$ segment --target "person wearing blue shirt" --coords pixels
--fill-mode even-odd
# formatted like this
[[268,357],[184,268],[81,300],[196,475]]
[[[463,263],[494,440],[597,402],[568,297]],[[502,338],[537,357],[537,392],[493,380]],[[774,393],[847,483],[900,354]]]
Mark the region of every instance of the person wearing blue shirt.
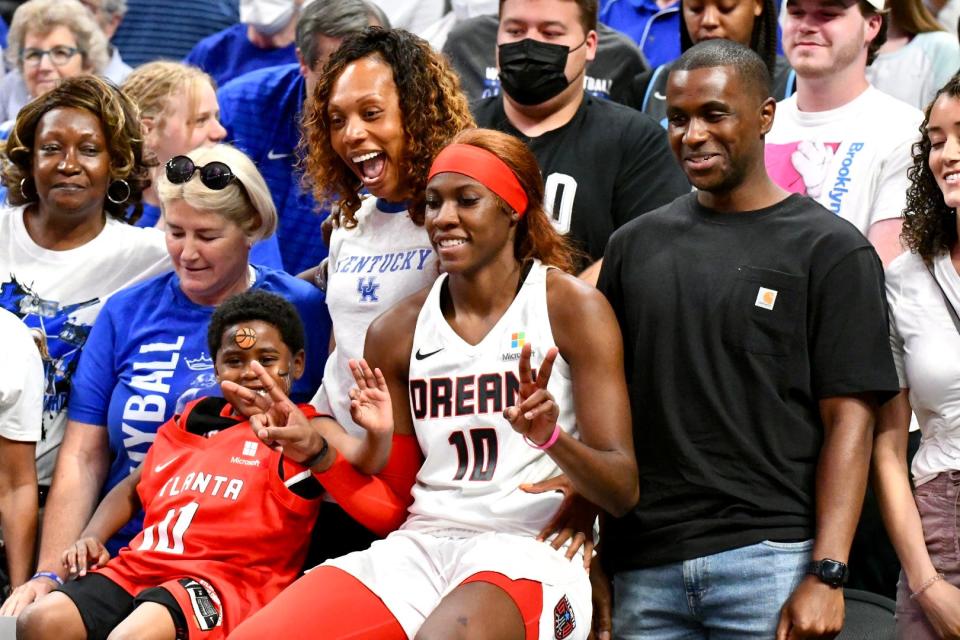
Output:
[[[75,377],[68,419],[85,431],[94,430],[96,444],[85,453],[103,484],[75,478],[70,492],[87,498],[104,494],[142,462],[158,428],[194,398],[218,393],[212,356],[206,342],[206,327],[216,306],[235,293],[254,288],[279,294],[296,306],[305,326],[308,358],[303,376],[293,384],[291,396],[299,400],[308,400],[321,382],[329,340],[330,322],[323,293],[311,284],[277,270],[248,263],[249,244],[258,233],[269,234],[277,222],[267,188],[252,162],[237,150],[222,144],[176,157],[157,185],[165,213],[167,246],[176,269],[118,293],[106,303],[88,338],[89,355],[81,358]],[[141,529],[140,521],[130,521],[107,545],[113,554]],[[80,521],[62,524],[79,532]],[[223,178],[224,165],[234,177],[229,180]]]
[[188,3],[181,0],[128,0],[128,12],[113,39],[113,45],[122,50],[127,63],[134,67],[160,58],[182,60],[197,42],[208,36],[239,22],[238,0],[192,0]]
[[256,161],[269,187],[278,211],[279,223],[277,234],[284,270],[296,274],[316,265],[327,256],[327,250],[320,227],[328,211],[319,211],[313,196],[301,185],[302,176],[297,167],[297,147],[301,138],[299,125],[305,99],[310,95],[325,60],[345,36],[376,24],[384,26],[374,10],[361,0],[344,0],[340,2],[315,2],[304,8],[296,28],[297,55],[300,63],[267,68],[245,74],[224,85],[218,92],[222,123],[227,132],[227,139]]
[[[194,303],[182,289],[179,275],[169,272],[116,294],[104,307],[88,339],[87,349],[76,374],[74,392],[69,411],[69,420],[105,427],[110,461],[101,495],[105,494],[142,462],[158,428],[191,400],[208,395],[219,395],[213,361],[206,344],[206,326],[216,306]],[[263,267],[255,267],[253,288],[275,293],[294,303],[304,323],[310,357],[303,377],[295,382],[291,395],[296,401],[304,402],[310,399],[321,381],[329,337],[329,322],[322,292],[310,284],[281,272]],[[138,519],[126,524],[107,545],[114,554],[142,528]]]
[[599,11],[599,20],[610,27],[628,35],[640,46],[651,69],[680,57],[681,50],[679,37],[680,13],[678,0],[602,0]]
[[200,68],[209,74],[219,87],[241,75],[258,69],[296,62],[295,31],[302,0],[240,0],[240,23],[218,32],[198,42],[183,61]]
[[[172,157],[186,153],[200,146],[210,146],[221,142],[226,134],[218,119],[219,111],[213,80],[205,73],[196,67],[172,61],[158,61],[139,66],[120,87],[138,106],[145,135],[144,142],[145,149],[154,156],[158,164],[151,171],[151,184],[143,193],[143,214],[133,223],[142,227],[156,227],[161,216],[160,203],[156,188],[164,164]],[[282,270],[279,247],[276,236],[272,235],[256,241],[251,250],[250,259],[256,264]]]

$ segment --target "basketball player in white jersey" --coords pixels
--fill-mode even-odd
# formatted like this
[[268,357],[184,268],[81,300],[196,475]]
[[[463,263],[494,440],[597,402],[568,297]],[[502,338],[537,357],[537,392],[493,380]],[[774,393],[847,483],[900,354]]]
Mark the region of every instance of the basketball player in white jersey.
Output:
[[[581,495],[614,514],[622,514],[637,501],[639,493],[633,453],[620,332],[610,307],[596,290],[560,270],[574,264],[565,240],[552,227],[542,209],[543,188],[535,157],[517,138],[483,129],[462,132],[435,159],[424,198],[426,227],[444,273],[433,286],[399,303],[372,324],[366,339],[366,358],[381,369],[391,393],[395,431],[415,434],[424,460],[406,464],[417,472],[404,485],[384,476],[363,477],[328,451],[293,407],[255,419],[258,438],[319,458],[311,467],[317,478],[361,524],[370,510],[384,511],[383,496],[391,495],[400,528],[365,551],[334,559],[308,573],[230,636],[244,640],[264,637],[393,638],[587,638],[591,624],[591,589],[585,568],[535,537],[560,507],[560,495],[526,493],[519,487],[565,473]],[[286,405],[283,396],[274,389],[270,396]]]

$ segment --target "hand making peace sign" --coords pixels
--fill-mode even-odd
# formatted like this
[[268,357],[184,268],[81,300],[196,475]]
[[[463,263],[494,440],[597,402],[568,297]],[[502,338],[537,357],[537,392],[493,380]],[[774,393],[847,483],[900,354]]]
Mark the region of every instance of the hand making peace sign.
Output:
[[503,415],[511,424],[514,430],[537,444],[546,443],[553,435],[559,415],[559,407],[547,388],[554,362],[559,352],[556,347],[551,347],[547,352],[536,376],[534,376],[531,366],[532,345],[528,343],[523,346],[519,361],[519,370],[520,384],[518,397],[520,405],[506,408]]

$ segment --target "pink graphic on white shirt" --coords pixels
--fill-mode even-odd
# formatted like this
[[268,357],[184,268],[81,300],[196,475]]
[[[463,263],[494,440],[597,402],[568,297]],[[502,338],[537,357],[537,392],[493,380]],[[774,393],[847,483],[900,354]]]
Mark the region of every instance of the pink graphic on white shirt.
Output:
[[826,143],[803,140],[803,141],[781,144],[768,143],[765,148],[765,163],[768,173],[775,183],[790,192],[807,195],[813,198],[818,198],[822,192],[830,165],[840,145],[839,141]]

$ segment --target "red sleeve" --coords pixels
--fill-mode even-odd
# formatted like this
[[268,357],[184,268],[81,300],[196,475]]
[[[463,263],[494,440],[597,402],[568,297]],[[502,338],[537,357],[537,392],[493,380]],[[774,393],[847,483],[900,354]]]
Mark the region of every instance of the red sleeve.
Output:
[[339,454],[329,469],[314,475],[347,513],[362,525],[378,535],[383,536],[398,528],[407,517],[407,510],[412,501],[410,492],[422,462],[422,457],[416,438],[411,435],[393,435],[391,456],[382,471],[374,477],[358,471]]

